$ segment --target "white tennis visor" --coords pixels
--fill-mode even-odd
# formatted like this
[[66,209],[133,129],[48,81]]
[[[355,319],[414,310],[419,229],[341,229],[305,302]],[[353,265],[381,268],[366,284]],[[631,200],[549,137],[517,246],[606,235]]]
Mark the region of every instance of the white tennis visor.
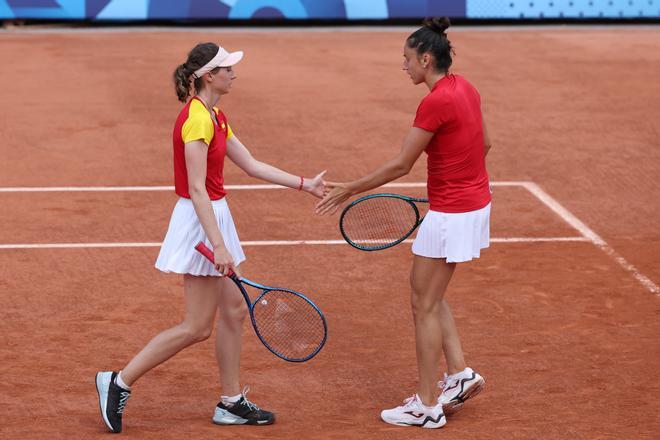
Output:
[[219,46],[217,54],[205,65],[194,72],[194,78],[201,78],[205,74],[209,72],[218,67],[227,67],[232,66],[238,63],[243,57],[243,51],[228,52],[223,48]]

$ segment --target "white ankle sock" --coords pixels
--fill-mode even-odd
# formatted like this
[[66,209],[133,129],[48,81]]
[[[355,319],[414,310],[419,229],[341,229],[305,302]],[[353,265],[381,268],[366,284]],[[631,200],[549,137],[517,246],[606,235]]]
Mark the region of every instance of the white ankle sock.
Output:
[[229,406],[231,406],[240,400],[242,394],[238,394],[234,396],[226,396],[222,395],[221,397],[221,401],[224,405]]
[[126,390],[131,390],[131,387],[129,386],[123,381],[121,376],[122,372],[121,370],[117,375],[115,379],[115,383],[120,387]]

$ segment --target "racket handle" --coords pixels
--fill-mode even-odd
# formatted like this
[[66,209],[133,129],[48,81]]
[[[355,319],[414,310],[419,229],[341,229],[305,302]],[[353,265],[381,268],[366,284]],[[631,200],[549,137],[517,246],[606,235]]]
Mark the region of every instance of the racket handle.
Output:
[[195,247],[195,249],[199,252],[211,262],[214,263],[214,255],[213,251],[204,244],[204,242],[200,241]]
[[[200,241],[195,247],[195,249],[199,252],[212,263],[215,264],[214,259],[214,254],[212,250],[208,247],[206,246],[204,242]],[[227,276],[231,277],[235,274],[234,273],[230,268],[228,275],[227,273]]]

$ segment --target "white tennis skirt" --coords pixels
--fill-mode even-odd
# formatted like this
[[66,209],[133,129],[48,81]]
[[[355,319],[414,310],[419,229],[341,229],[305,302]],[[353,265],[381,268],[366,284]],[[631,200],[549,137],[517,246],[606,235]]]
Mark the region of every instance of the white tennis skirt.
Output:
[[[174,208],[166,236],[160,250],[155,266],[159,270],[169,273],[189,274],[199,276],[222,276],[208,260],[194,248],[201,240],[208,246],[212,248],[200,223],[190,199],[180,198]],[[246,259],[226,200],[225,198],[211,202],[222,237],[227,248],[237,266]]]
[[489,247],[489,224],[491,205],[490,203],[485,207],[475,211],[460,213],[446,213],[435,211],[428,211],[420,226],[412,247],[412,252],[416,255],[432,258],[446,258],[447,263],[469,261],[480,256],[480,250]]

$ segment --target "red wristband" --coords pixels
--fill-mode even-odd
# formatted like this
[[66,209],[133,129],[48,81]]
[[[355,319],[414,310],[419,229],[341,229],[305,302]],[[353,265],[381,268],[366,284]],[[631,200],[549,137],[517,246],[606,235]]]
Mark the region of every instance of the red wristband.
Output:
[[301,191],[303,187],[304,181],[304,180],[303,176],[300,176],[300,184],[298,188],[298,191]]

